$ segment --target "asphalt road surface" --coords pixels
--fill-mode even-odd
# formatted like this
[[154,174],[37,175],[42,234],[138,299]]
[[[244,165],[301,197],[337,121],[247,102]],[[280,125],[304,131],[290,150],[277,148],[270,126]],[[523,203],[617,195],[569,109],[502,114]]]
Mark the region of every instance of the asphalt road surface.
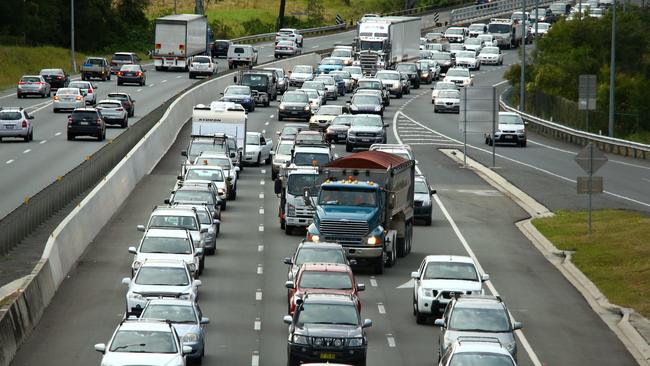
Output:
[[[436,359],[439,331],[432,323],[417,326],[411,310],[410,274],[427,254],[473,255],[492,279],[486,284],[486,292],[498,293],[504,298],[514,318],[524,323],[524,331],[518,334],[519,365],[637,365],[626,349],[577,292],[512,224],[527,217],[525,212],[470,171],[463,169],[434,148],[458,144],[438,135],[441,146],[411,142],[421,171],[438,191],[432,225],[415,227],[413,252],[382,275],[373,276],[361,269],[356,270],[359,282],[367,284],[367,290],[361,294],[362,316],[374,320],[369,332],[368,365],[431,365]],[[277,215],[278,199],[274,196],[268,166],[245,168],[238,184],[238,197],[223,214],[221,234],[216,255],[208,258],[202,280],[200,303],[204,313],[212,322],[207,328],[206,365],[286,365],[287,327],[281,322],[286,310],[286,268],[281,259],[290,255],[303,236],[287,236],[280,230]],[[135,225],[146,222],[152,207],[166,199],[178,173],[181,151],[186,145],[190,129],[186,126],[173,146],[150,175],[146,176],[94,241],[63,283],[34,332],[15,357],[12,365],[98,365],[101,355],[93,350],[93,344],[107,341],[123,315],[126,289],[119,281],[129,275],[131,256],[126,249],[141,239]],[[409,119],[394,114],[401,108],[405,113],[420,103],[422,124],[444,123],[442,118],[432,118],[429,90],[424,87],[399,100],[393,100],[383,119],[391,124],[389,142],[409,141]],[[276,120],[276,102],[271,107],[258,109],[249,115],[249,129],[275,137],[274,131],[285,123]],[[477,83],[492,82],[488,72],[477,75]],[[344,150],[340,144],[335,151],[344,156]],[[452,116],[447,121],[456,129]],[[524,155],[529,148],[515,151]],[[397,121],[397,136],[392,129]]]

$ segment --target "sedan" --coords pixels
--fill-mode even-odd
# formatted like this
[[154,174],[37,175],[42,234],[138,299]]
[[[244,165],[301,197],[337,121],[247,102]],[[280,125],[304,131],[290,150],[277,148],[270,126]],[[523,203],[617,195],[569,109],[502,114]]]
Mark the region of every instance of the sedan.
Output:
[[275,46],[274,52],[274,56],[276,59],[285,57],[294,56],[298,55],[302,53],[302,51],[294,41],[291,40],[279,41]]
[[67,87],[70,81],[69,76],[61,69],[42,69],[39,73],[45,80],[45,82],[49,83],[52,90],[58,89],[59,88],[63,88]]
[[441,90],[434,102],[434,113],[442,112],[446,112],[459,113],[460,107],[460,91],[456,90]]
[[448,71],[443,81],[448,82],[452,82],[461,87],[468,87],[473,85],[473,76],[468,69],[463,68],[459,67],[456,67],[449,70]]
[[482,40],[478,38],[469,38],[465,41],[464,45],[464,49],[473,51],[477,53],[480,52],[484,45]]
[[446,73],[448,69],[454,66],[455,65],[455,61],[452,56],[450,52],[434,52],[432,55],[431,59],[437,61],[440,66],[441,70],[441,73]]
[[380,97],[376,95],[364,94],[355,94],[352,98],[350,102],[350,110],[352,114],[369,114],[367,113],[378,114],[383,116],[384,110],[384,106]]
[[339,105],[334,105],[330,106],[324,106],[320,107],[312,117],[309,123],[309,128],[312,129],[325,130],[330,124],[333,119],[341,114],[345,113],[344,107]]
[[499,47],[492,46],[490,47],[486,47],[482,49],[477,58],[482,64],[503,65],[503,55]]
[[26,110],[22,108],[0,108],[0,142],[5,137],[20,137],[26,142],[33,140],[33,127],[31,121],[34,117],[28,114]]
[[347,132],[350,127],[352,119],[355,117],[350,114],[343,114],[334,118],[325,132],[326,140],[329,142],[337,142],[346,141],[347,137]]
[[143,86],[146,84],[146,70],[143,69],[141,65],[137,64],[126,64],[128,65],[123,65],[117,73],[118,78],[117,81],[118,86],[127,83],[134,83]]
[[337,101],[339,93],[339,88],[336,81],[333,77],[327,76],[319,76],[314,79],[314,81],[319,81],[324,83],[326,88],[326,97]]
[[284,94],[282,99],[278,107],[278,121],[281,121],[285,118],[295,118],[302,119],[308,122],[311,118],[312,112],[309,99],[307,93],[295,91],[291,91]]
[[86,91],[85,99],[86,105],[94,105],[97,101],[96,90],[99,87],[95,84],[87,81],[71,81],[68,86],[70,88],[78,88]]
[[456,65],[460,67],[465,67],[471,70],[480,70],[480,62],[477,58],[476,52],[472,50],[467,51],[459,51],[456,56]]
[[459,90],[458,86],[454,83],[441,81],[442,82],[437,82],[434,87],[431,88],[432,92],[431,96],[432,104],[435,104],[435,101],[441,91],[446,90]]
[[43,98],[51,96],[51,88],[49,83],[40,75],[24,75],[18,83],[16,91],[18,99],[23,98],[29,95],[39,95]]
[[341,70],[345,66],[343,60],[340,59],[327,57],[327,58],[322,59],[320,63],[317,68],[316,73],[319,74],[323,73],[326,74],[332,71],[336,71]]
[[249,112],[253,112],[255,109],[255,100],[252,93],[250,86],[235,85],[227,86],[222,94],[223,96],[220,100],[224,102],[233,102],[239,104],[243,107]]
[[416,176],[414,188],[414,218],[423,220],[426,226],[430,226],[432,222],[432,203],[431,196],[437,192],[430,187],[425,177],[423,176]]
[[128,125],[128,113],[125,109],[122,104],[120,100],[114,100],[109,99],[105,100],[101,100],[95,107],[101,114],[106,124],[116,124],[125,129]]
[[55,113],[62,109],[72,109],[84,107],[86,105],[85,98],[85,90],[83,91],[78,88],[59,88],[53,98],[53,112]]

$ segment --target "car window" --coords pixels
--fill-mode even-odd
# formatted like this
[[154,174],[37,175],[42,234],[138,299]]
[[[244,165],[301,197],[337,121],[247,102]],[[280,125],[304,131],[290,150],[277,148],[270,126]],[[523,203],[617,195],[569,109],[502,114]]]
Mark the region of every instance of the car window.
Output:
[[431,262],[426,267],[423,279],[439,279],[462,280],[478,281],[478,276],[475,268],[473,264],[469,263],[432,262]]
[[104,62],[103,61],[102,59],[90,58],[92,59],[87,59],[85,62],[86,65],[93,65],[98,66],[96,65],[102,66]]
[[133,65],[129,64],[131,65],[123,65],[120,70],[121,71],[140,71],[141,69],[140,65]]
[[309,98],[306,94],[301,92],[302,93],[287,93],[283,96],[282,101],[283,102],[298,102],[307,103],[309,102]]
[[439,98],[456,98],[460,99],[460,92],[455,90],[442,90],[444,91],[440,91],[440,92],[438,95]]
[[140,318],[151,319],[160,319],[170,321],[174,323],[197,323],[197,315],[193,307],[194,306],[182,305],[171,305],[156,304],[147,306]]
[[60,69],[42,69],[39,74],[42,75],[62,75],[65,73]]
[[365,190],[357,189],[351,190],[332,187],[325,188],[321,187],[319,198],[319,205],[332,205],[355,206],[366,206],[371,207],[376,205],[377,198],[375,190]]
[[464,307],[456,306],[451,313],[451,316],[448,327],[450,330],[463,331],[471,331],[476,330],[488,332],[507,332],[511,330],[506,311],[504,309],[492,308]]
[[379,105],[381,102],[379,98],[375,96],[369,95],[356,95],[355,97],[354,95],[352,102],[353,104],[368,105]]
[[176,286],[187,286],[191,282],[185,269],[180,267],[155,267],[143,266],[137,271],[134,283],[141,285]]
[[187,190],[183,189],[175,192],[173,199],[174,202],[204,202],[210,204],[214,204],[214,198],[213,194],[209,191],[199,191]]
[[246,137],[246,145],[259,145],[259,138],[257,135],[253,134],[247,134]]
[[36,76],[32,77],[23,77],[19,80],[22,82],[39,82],[42,80],[38,77],[34,77]]
[[332,272],[310,271],[304,271],[301,276],[300,279],[299,287],[304,288],[331,289],[344,290],[348,290],[352,289],[352,282],[348,272]]
[[201,180],[220,181],[224,181],[223,172],[221,169],[191,169],[187,171],[185,178],[187,180]]
[[323,153],[313,153],[301,152],[299,153],[295,153],[293,163],[299,166],[322,166],[330,161],[329,154]]
[[346,260],[345,256],[340,249],[325,249],[307,248],[303,248],[299,250],[296,256],[294,265],[301,265],[305,263],[335,263],[346,264]]
[[226,147],[225,143],[217,142],[207,142],[209,141],[201,142],[195,141],[191,143],[188,153],[190,160],[194,159],[203,152],[218,153],[223,153],[226,151]]
[[293,143],[283,143],[279,144],[277,149],[276,154],[281,155],[287,155],[291,154],[291,151],[293,147]]
[[17,120],[21,118],[22,116],[20,112],[16,111],[0,111],[0,120]]
[[112,58],[113,61],[130,61],[132,60],[132,56],[128,54],[114,54]]
[[169,332],[138,330],[121,330],[116,333],[109,350],[113,352],[155,353],[176,353],[177,349],[176,342],[174,338],[173,333]]
[[296,65],[298,66],[294,66],[292,70],[293,73],[313,73],[313,70],[311,66],[310,66]]
[[500,114],[499,117],[499,124],[507,124],[524,125],[524,123],[520,116],[514,115],[506,115]]
[[101,102],[103,103],[98,103],[96,106],[97,109],[114,109],[121,108],[122,106],[122,105],[118,103],[106,102]]
[[124,95],[125,94],[109,93],[107,96],[108,99],[115,99],[124,100],[128,100],[128,96]]
[[211,61],[209,57],[201,56],[195,56],[192,60],[192,62],[199,63],[210,63]]
[[96,112],[92,111],[76,111],[71,114],[73,120],[94,120],[98,118],[98,116]]
[[224,95],[249,95],[250,93],[250,88],[247,86],[231,86],[227,87],[224,93]]
[[379,127],[383,126],[381,118],[378,116],[376,116],[380,118],[376,118],[373,116],[355,116],[352,120],[351,126],[370,126]]
[[342,107],[340,106],[322,106],[318,109],[317,114],[322,115],[338,115],[342,113]]
[[64,89],[58,89],[56,95],[79,95],[80,93],[79,89],[77,88],[66,88]]
[[190,230],[198,230],[198,224],[196,221],[195,217],[189,216],[162,215],[154,215],[151,219],[149,227],[163,227],[184,228]]
[[297,323],[301,326],[304,324],[340,324],[359,325],[359,319],[356,307],[352,304],[348,305],[330,304],[306,303],[302,307],[297,319]]
[[447,76],[464,77],[469,77],[469,70],[463,69],[451,69],[447,71]]
[[140,252],[145,253],[155,253],[178,254],[191,254],[192,252],[191,244],[187,238],[165,237],[161,237],[145,236],[140,247]]

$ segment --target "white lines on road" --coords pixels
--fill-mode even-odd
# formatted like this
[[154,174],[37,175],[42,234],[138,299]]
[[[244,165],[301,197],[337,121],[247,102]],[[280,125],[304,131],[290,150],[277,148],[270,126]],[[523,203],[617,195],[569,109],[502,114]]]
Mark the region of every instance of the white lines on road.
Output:
[[178,79],[182,77],[182,75],[178,75],[180,76],[176,76],[176,79]]
[[274,118],[274,115],[272,114],[271,113],[270,118]]
[[259,366],[259,353],[258,351],[254,351],[251,360],[251,366]]
[[261,225],[261,223],[258,227],[258,231],[261,232],[265,231],[264,230],[264,225]]
[[32,149],[27,149],[23,151],[23,154],[26,154],[30,152],[31,150]]
[[315,49],[319,47],[316,45],[314,46],[312,46],[311,49]]
[[263,274],[263,266],[262,264],[258,264],[257,269],[257,274],[259,275]]
[[261,322],[260,318],[256,318],[256,320],[254,322],[254,330],[259,331],[261,330]]
[[6,164],[10,164],[14,162],[14,161],[15,160],[11,159],[7,161],[6,160]]
[[255,300],[258,301],[262,301],[262,296],[263,298],[262,291],[261,289],[257,289],[255,296]]
[[260,193],[259,194],[259,199],[264,199],[264,193],[262,192]]
[[372,287],[377,287],[378,285],[376,280],[374,276],[371,276],[370,279],[370,283]]
[[162,80],[161,83],[165,83],[168,81],[166,80]]
[[140,92],[144,89],[141,88],[139,89],[137,89],[136,92]]
[[261,207],[259,209],[259,214],[262,215],[264,214],[264,209],[265,208]]
[[491,86],[496,87],[497,87],[504,84],[509,83],[509,81],[508,80],[504,80],[500,82],[493,85]]
[[264,169],[262,169],[260,170],[261,174],[266,174],[266,170]]
[[263,252],[264,250],[264,245],[258,245],[258,252]]
[[386,314],[386,311],[384,306],[383,303],[377,303],[378,311],[381,314]]
[[386,334],[387,342],[388,342],[388,346],[392,348],[396,347],[396,343],[395,339],[392,334],[388,333],[390,334]]
[[43,140],[38,144],[43,144],[47,142],[47,140]]
[[266,126],[270,125],[269,124],[269,121],[267,121],[263,124]]
[[264,185],[265,183],[265,181],[264,180],[260,180],[260,185]]
[[263,136],[264,135],[266,134],[266,130],[264,128],[262,131]]
[[151,88],[156,84],[151,84],[147,87]]
[[55,136],[58,136],[62,134],[61,132],[57,132],[56,134],[55,132]]

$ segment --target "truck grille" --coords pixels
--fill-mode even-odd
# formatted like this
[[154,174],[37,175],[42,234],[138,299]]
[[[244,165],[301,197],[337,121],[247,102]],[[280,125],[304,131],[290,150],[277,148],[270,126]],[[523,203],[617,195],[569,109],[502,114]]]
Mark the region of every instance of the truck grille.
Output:
[[363,238],[367,235],[369,231],[367,222],[363,221],[350,221],[328,220],[322,220],[319,226],[319,230],[324,236],[326,240],[339,242],[343,244],[361,244]]
[[312,218],[314,213],[314,210],[309,208],[298,208],[297,206],[296,211],[296,215],[297,217],[306,218]]
[[463,292],[465,291],[442,291],[441,293],[441,297],[445,299],[451,299],[453,298],[455,294],[463,295],[466,294],[470,295],[471,293],[471,291]]
[[355,134],[359,137],[376,137],[376,135],[375,133],[367,132],[359,132]]
[[318,337],[313,337],[313,344],[315,348],[343,348],[346,344],[346,338]]

